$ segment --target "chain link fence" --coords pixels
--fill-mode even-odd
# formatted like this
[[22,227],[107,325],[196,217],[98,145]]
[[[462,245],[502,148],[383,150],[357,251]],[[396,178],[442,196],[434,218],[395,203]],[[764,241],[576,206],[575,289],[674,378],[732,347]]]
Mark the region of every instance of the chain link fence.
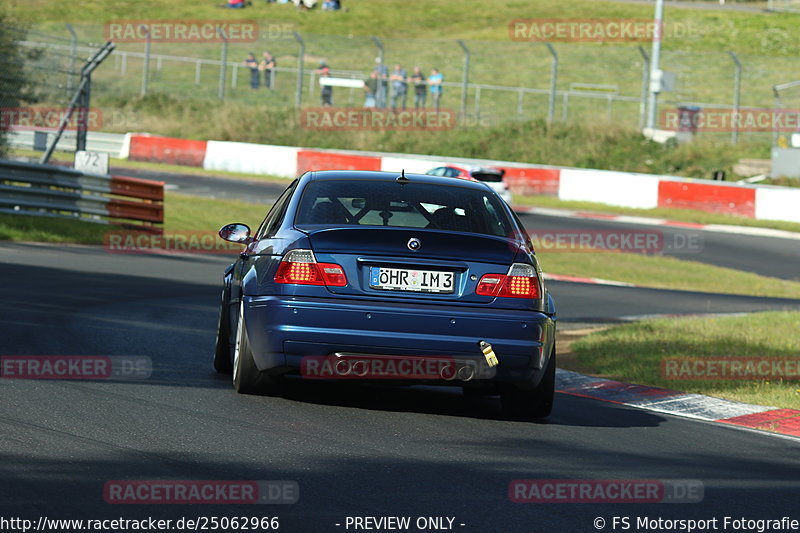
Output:
[[[536,118],[585,123],[618,124],[640,129],[643,125],[647,84],[649,46],[556,42],[551,50],[543,43],[401,39],[297,33],[289,27],[264,24],[255,42],[227,42],[222,38],[209,42],[120,42],[112,55],[93,75],[93,93],[123,99],[150,93],[197,99],[220,99],[285,108],[320,105],[319,67],[323,62],[330,67],[332,77],[366,79],[380,57],[389,70],[398,63],[409,73],[417,65],[427,74],[436,67],[444,74],[442,106],[456,110],[462,123],[482,124]],[[788,73],[800,72],[800,57],[739,55],[740,71],[731,53],[664,50],[661,57],[661,69],[676,74],[674,90],[659,94],[659,110],[689,105],[703,108],[732,109],[738,106],[768,108],[774,104],[772,86],[786,82]],[[75,83],[75,68],[105,39],[104,28],[98,25],[77,25],[73,28],[52,24],[18,35],[29,56],[22,67],[32,74],[39,101],[64,102]],[[258,59],[268,50],[277,61],[269,88],[259,71],[259,88],[251,88],[251,71],[243,62],[251,51]],[[365,97],[361,88],[336,87],[332,103],[338,107],[361,107]],[[412,106],[414,92],[410,89],[407,104]],[[770,135],[763,133],[742,132],[742,135]]]
[[[79,41],[77,35],[68,25],[62,28],[67,36],[55,35],[49,32],[0,25],[5,52],[0,59],[0,130],[5,135],[12,130],[41,132],[36,141],[37,149],[41,149],[48,142],[46,133],[56,131],[68,112],[69,105],[79,86],[82,67],[89,56],[96,52],[99,46]],[[78,114],[72,114],[66,128],[73,131]],[[89,126],[100,127],[99,122],[95,121]]]

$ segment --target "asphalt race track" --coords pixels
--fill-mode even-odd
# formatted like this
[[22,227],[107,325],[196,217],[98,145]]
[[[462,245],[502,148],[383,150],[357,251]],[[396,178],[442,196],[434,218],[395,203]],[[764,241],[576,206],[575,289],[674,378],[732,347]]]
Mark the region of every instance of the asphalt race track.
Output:
[[[400,388],[307,382],[292,384],[285,398],[242,396],[234,392],[227,377],[214,374],[211,365],[221,271],[231,260],[224,256],[111,254],[98,247],[0,243],[0,353],[7,355],[143,355],[152,358],[153,377],[142,381],[88,381],[0,380],[0,515],[57,518],[279,516],[282,532],[343,532],[347,516],[455,516],[454,530],[468,532],[596,531],[592,520],[601,516],[610,524],[613,516],[687,519],[729,516],[757,519],[796,514],[800,482],[800,448],[795,440],[562,395],[557,397],[553,414],[546,422],[531,424],[503,420],[497,398],[468,402],[457,389]],[[550,282],[563,321],[597,321],[631,314],[738,312],[783,308],[800,309],[800,301]],[[210,506],[202,505],[109,505],[102,499],[106,481],[146,479],[249,480],[295,480],[300,486],[300,501],[292,505]],[[704,502],[688,504],[515,504],[506,494],[512,479],[693,479],[705,484]],[[798,246],[741,236],[708,235],[698,259],[722,265],[739,257],[748,270],[765,273],[772,267],[789,278]],[[219,186],[246,194],[246,188],[229,180],[202,181],[211,193]],[[266,203],[280,191],[280,186],[260,186]],[[525,217],[526,224],[538,223],[540,217]],[[550,219],[557,228],[567,219]]]

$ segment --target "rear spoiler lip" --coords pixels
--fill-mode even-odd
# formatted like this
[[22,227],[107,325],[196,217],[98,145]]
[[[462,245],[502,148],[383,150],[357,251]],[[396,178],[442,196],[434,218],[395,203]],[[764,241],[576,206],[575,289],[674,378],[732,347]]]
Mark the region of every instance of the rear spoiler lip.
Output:
[[385,231],[401,231],[431,233],[456,233],[460,235],[465,235],[495,240],[522,245],[526,244],[524,240],[514,236],[503,236],[466,232],[453,232],[442,230],[423,228],[418,228],[394,226],[354,225],[314,224],[303,224],[299,225],[294,225],[292,228],[309,236],[325,231],[352,230],[363,231],[361,230],[379,229]]

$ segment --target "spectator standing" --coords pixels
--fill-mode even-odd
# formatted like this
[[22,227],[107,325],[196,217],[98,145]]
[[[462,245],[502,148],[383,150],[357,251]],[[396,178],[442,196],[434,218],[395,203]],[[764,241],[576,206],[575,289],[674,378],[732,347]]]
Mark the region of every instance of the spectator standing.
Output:
[[414,105],[416,109],[425,108],[426,106],[426,98],[427,94],[426,79],[419,66],[414,66],[410,80],[414,88]]
[[[321,90],[321,105],[324,106],[329,107],[333,105],[332,99],[333,91],[333,87],[329,85],[322,85]],[[324,62],[320,62],[319,66],[316,72],[321,78],[330,77],[330,69],[328,65]]]
[[378,89],[379,81],[377,72],[373,70],[370,74],[370,76],[365,82],[364,88],[365,92],[365,97],[364,108],[376,108],[376,96]]
[[260,84],[259,66],[254,54],[252,52],[248,54],[248,57],[244,60],[243,64],[250,69],[251,75],[250,83],[251,89],[258,89]]
[[379,108],[385,108],[387,103],[388,95],[388,70],[382,61],[381,57],[377,57],[375,71],[377,73],[378,83],[378,89],[376,95],[376,106]]
[[265,51],[261,62],[258,69],[264,71],[264,77],[265,87],[268,89],[272,89],[274,81],[276,61],[269,51]]
[[430,87],[430,91],[433,101],[434,107],[437,112],[439,111],[440,102],[442,94],[442,90],[443,76],[437,68],[432,68],[431,74],[428,78],[428,84]]
[[397,110],[398,99],[402,101],[402,110],[405,110],[406,106],[407,88],[407,74],[400,64],[396,64],[390,78],[392,85],[393,94],[392,97],[392,107],[393,111]]
[[325,10],[337,10],[341,9],[340,0],[326,0],[323,2],[322,9]]

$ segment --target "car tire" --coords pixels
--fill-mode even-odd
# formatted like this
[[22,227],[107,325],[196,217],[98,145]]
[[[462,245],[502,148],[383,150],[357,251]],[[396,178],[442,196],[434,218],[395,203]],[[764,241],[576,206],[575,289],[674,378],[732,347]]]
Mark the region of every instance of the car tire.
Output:
[[553,347],[544,375],[538,386],[533,389],[525,389],[513,384],[507,385],[501,392],[501,402],[504,413],[510,418],[518,420],[534,420],[548,417],[552,410],[555,388],[556,353]]
[[227,287],[223,288],[219,314],[214,359],[214,367],[217,372],[223,374],[231,374],[233,370],[232,360],[230,346],[230,329],[229,304],[226,300],[225,295]]
[[268,395],[273,396],[279,393],[280,380],[279,376],[270,376],[259,370],[255,364],[244,321],[244,305],[243,300],[240,304],[234,349],[233,372],[233,383],[235,391],[242,394]]

